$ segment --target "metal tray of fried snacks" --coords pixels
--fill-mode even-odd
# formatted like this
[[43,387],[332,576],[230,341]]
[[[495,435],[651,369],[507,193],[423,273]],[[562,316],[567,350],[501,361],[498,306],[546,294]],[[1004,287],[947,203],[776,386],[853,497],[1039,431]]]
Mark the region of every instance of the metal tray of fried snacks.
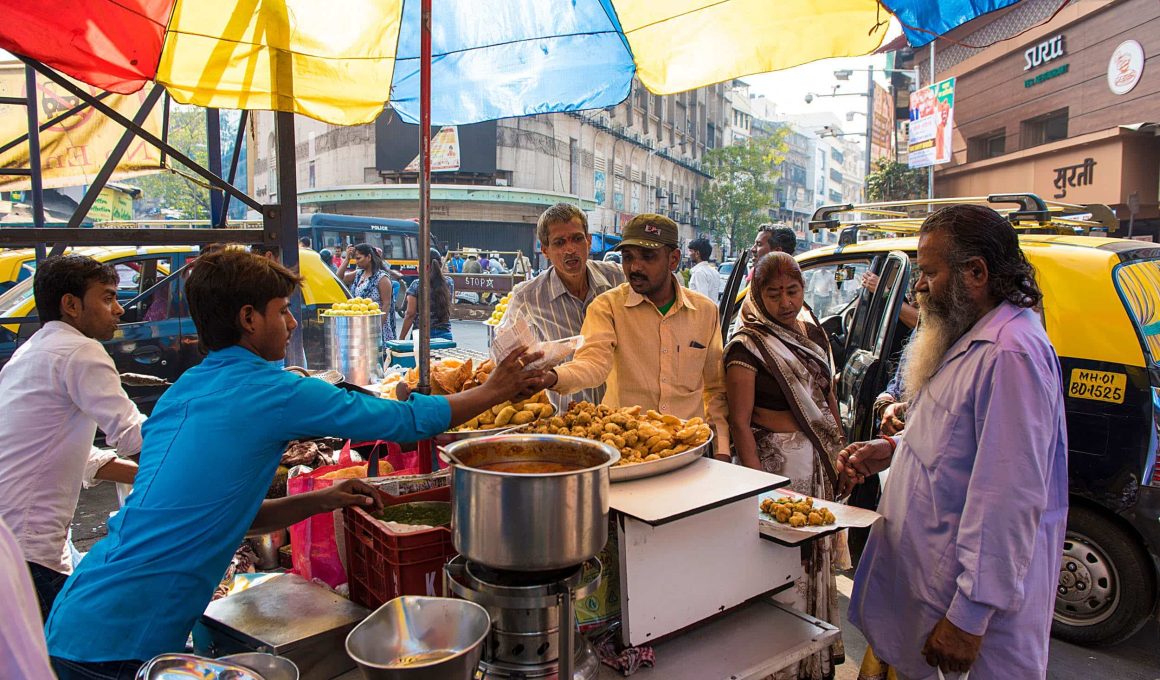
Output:
[[637,463],[618,465],[611,467],[609,471],[611,482],[621,482],[645,478],[664,474],[691,464],[711,450],[714,442],[715,434],[710,432],[708,440],[701,444],[681,453],[657,460]]
[[492,436],[513,432],[517,432],[540,421],[553,417],[558,413],[553,405],[551,411],[527,423],[519,424],[511,424],[485,429],[463,429],[451,430],[437,435],[433,438],[437,446],[444,446],[461,440]]

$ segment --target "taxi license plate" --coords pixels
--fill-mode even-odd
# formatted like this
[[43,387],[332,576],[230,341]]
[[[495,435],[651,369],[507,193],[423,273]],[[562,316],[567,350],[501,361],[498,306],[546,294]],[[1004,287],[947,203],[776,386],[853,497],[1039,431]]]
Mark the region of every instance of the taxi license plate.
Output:
[[1078,398],[1120,404],[1124,402],[1127,382],[1126,374],[1082,369],[1072,369],[1067,396]]

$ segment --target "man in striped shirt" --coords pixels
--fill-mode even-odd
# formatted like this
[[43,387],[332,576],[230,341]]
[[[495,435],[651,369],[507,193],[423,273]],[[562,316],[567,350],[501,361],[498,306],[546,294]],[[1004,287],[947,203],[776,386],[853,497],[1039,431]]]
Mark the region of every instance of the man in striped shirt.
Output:
[[[552,265],[533,279],[517,286],[512,293],[509,309],[514,313],[523,314],[541,340],[556,340],[580,334],[587,309],[597,296],[626,281],[620,265],[612,262],[589,261],[591,240],[586,214],[575,205],[560,203],[548,208],[538,219],[537,232],[541,250]],[[587,401],[600,404],[606,388],[602,385],[565,396],[551,395],[558,408],[566,408],[571,401]]]

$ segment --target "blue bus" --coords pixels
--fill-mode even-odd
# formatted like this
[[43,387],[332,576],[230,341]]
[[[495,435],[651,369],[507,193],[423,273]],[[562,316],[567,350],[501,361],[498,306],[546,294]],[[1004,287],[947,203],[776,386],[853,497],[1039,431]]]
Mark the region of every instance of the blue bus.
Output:
[[400,270],[407,277],[417,276],[419,246],[418,241],[419,227],[416,221],[385,218],[356,216],[326,213],[316,213],[299,216],[299,238],[308,237],[314,250],[329,249],[337,257],[341,257],[348,246],[366,243],[381,250],[383,257],[392,269]]

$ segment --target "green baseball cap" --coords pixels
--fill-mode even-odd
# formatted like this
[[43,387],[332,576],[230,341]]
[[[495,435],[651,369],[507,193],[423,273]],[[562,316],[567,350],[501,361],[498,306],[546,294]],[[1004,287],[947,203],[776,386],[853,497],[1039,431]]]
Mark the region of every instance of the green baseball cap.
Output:
[[635,216],[622,230],[623,239],[613,250],[619,250],[626,246],[635,246],[652,249],[668,246],[675,248],[679,247],[678,226],[674,221],[662,215],[646,213]]

